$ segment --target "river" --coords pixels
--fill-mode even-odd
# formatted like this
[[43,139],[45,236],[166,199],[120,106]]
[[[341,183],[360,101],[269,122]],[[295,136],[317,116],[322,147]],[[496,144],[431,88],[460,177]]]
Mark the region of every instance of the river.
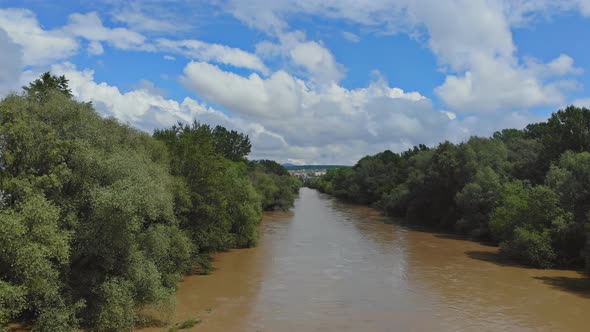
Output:
[[267,213],[261,223],[259,244],[256,248],[235,250],[214,255],[215,271],[206,276],[188,276],[179,286],[174,323],[196,318],[202,321],[191,330],[198,331],[590,331],[590,289],[583,275],[575,271],[541,270],[520,267],[497,258],[497,249],[451,236],[412,230],[390,223],[380,212],[367,207],[348,204],[303,187],[292,211]]

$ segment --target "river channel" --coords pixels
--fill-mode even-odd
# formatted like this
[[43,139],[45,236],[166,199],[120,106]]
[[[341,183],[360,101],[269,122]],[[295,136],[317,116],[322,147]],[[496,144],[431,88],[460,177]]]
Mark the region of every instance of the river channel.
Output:
[[214,255],[214,271],[208,276],[187,276],[179,286],[174,323],[196,318],[201,322],[190,330],[198,331],[590,331],[590,290],[587,279],[580,273],[574,271],[533,269],[519,266],[498,257],[496,248],[447,235],[413,230],[392,223],[378,211],[367,207],[349,204],[303,187],[292,211],[267,213],[261,223],[259,245],[255,248],[235,250]]

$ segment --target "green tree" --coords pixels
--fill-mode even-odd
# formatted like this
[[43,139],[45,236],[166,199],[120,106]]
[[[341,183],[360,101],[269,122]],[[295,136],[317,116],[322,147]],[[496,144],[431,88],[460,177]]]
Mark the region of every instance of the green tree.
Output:
[[23,86],[23,89],[28,96],[35,99],[39,101],[43,101],[47,99],[48,94],[51,91],[56,91],[62,94],[68,98],[71,98],[72,96],[71,90],[68,85],[68,81],[64,75],[60,76],[54,76],[49,72],[45,72],[39,78],[32,82],[27,86]]
[[549,169],[551,162],[556,161],[562,153],[568,150],[575,152],[582,152],[586,151],[590,152],[590,120],[590,110],[586,108],[581,108],[573,106],[569,106],[564,109],[553,113],[547,122],[529,125],[526,129],[526,137],[536,139],[541,142],[542,146],[535,168],[540,176],[537,182],[542,182],[543,176]]
[[[251,149],[248,136],[219,127],[213,129],[197,122],[156,131],[155,138],[112,119],[104,119],[93,110],[91,103],[80,103],[73,100],[65,78],[46,73],[27,87],[23,96],[12,95],[0,101],[0,245],[0,326],[11,320],[31,320],[35,331],[66,331],[84,328],[100,331],[130,331],[142,317],[142,309],[149,306],[163,307],[169,305],[181,275],[193,271],[206,251],[255,245],[257,237],[257,225],[261,218],[262,200],[252,180],[252,172],[245,158]],[[268,174],[278,189],[279,204],[284,207],[293,203],[293,177]]]
[[457,194],[456,199],[458,205],[462,213],[462,217],[457,222],[455,226],[455,230],[464,234],[469,234],[476,238],[489,238],[489,233],[488,224],[492,210],[493,210],[500,193],[501,187],[500,177],[496,174],[492,168],[488,166],[478,171],[473,180],[473,181],[464,186],[462,190]]
[[[60,228],[59,221],[60,212],[58,208],[49,202],[41,194],[32,194],[13,208],[7,208],[0,210],[0,246],[0,280],[1,289],[0,298],[5,298],[7,302],[0,305],[4,321],[15,318],[24,313],[39,315],[36,326],[39,331],[52,331],[46,326],[63,326],[66,330],[73,327],[70,323],[77,323],[72,317],[74,313],[72,308],[67,308],[63,294],[62,271],[69,262],[71,233],[65,232]],[[2,308],[5,304],[10,306]]]
[[0,280],[0,330],[3,331],[2,327],[20,314],[26,307],[26,289],[22,286],[15,285],[6,281]]
[[501,250],[509,256],[523,260],[527,263],[540,267],[550,267],[564,259],[554,245],[563,231],[569,227],[573,221],[572,214],[565,211],[561,208],[557,194],[547,186],[531,186],[519,181],[504,184],[497,206],[491,214],[490,227],[493,236],[500,244]]
[[[566,229],[562,231],[561,247],[571,259],[573,263],[581,261],[580,253],[585,245],[586,239],[588,235],[587,228],[588,213],[590,209],[590,153],[586,152],[578,153],[567,151],[561,157],[558,163],[552,166],[546,177],[546,181],[547,185],[554,189],[558,195],[561,205],[568,211],[573,213],[575,223],[573,223]],[[588,254],[588,247],[583,251]]]
[[260,194],[263,210],[287,210],[293,206],[294,199],[299,190],[302,185],[301,181],[295,177],[290,175],[285,167],[274,161],[268,160],[258,160],[250,163],[251,173],[251,179],[256,191]]
[[335,196],[383,209],[387,214],[404,218],[407,223],[443,228],[486,240],[491,236],[500,244],[503,253],[537,266],[578,266],[582,263],[581,251],[590,265],[590,233],[588,223],[590,207],[590,109],[570,106],[553,114],[547,121],[528,125],[525,130],[507,129],[495,133],[491,138],[471,137],[467,142],[456,144],[445,142],[431,149],[422,144],[399,154],[388,151],[361,158],[353,168],[330,170],[324,177],[307,181],[306,185]]
[[251,150],[251,143],[248,136],[233,130],[228,130],[221,126],[216,126],[212,133],[215,139],[215,148],[226,158],[232,161],[240,161],[244,160]]
[[261,172],[272,174],[275,174],[281,176],[285,176],[289,174],[287,169],[285,167],[278,163],[272,160],[256,160],[251,162],[253,166],[256,170],[257,167]]

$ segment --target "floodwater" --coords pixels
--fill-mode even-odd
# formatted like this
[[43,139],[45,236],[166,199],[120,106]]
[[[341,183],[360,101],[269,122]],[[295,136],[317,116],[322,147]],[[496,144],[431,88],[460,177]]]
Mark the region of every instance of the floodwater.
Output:
[[387,222],[380,212],[366,207],[348,204],[304,187],[292,211],[267,213],[261,225],[259,247],[215,254],[215,272],[206,276],[189,276],[180,284],[177,296],[177,307],[173,323],[197,318],[201,322],[189,330],[198,331],[590,331],[590,286],[583,275],[575,271],[541,270],[520,267],[497,258],[497,249],[450,236],[412,230]]

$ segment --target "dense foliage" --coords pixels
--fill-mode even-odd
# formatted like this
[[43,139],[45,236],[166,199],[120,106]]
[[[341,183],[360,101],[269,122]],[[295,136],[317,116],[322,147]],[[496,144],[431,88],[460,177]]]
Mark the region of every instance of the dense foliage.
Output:
[[299,183],[273,162],[256,163],[245,160],[252,146],[246,135],[220,127],[213,128],[196,123],[156,131],[152,136],[98,115],[90,104],[73,101],[65,77],[56,77],[47,73],[26,88],[23,96],[11,95],[0,102],[0,331],[7,322],[17,320],[30,322],[36,331],[67,331],[85,327],[98,331],[125,331],[142,322],[144,312],[151,307],[162,313],[172,306],[176,284],[183,273],[198,270],[204,252],[250,246],[256,244],[257,228],[263,209],[287,209],[292,205]]
[[442,143],[433,149],[422,145],[400,154],[387,151],[361,159],[354,167],[329,170],[325,176],[308,181],[305,185],[339,197],[383,209],[387,214],[405,218],[406,223],[441,228],[468,235],[475,239],[493,241],[499,244],[502,253],[537,267],[565,266],[572,267],[581,266],[585,260],[590,268],[590,238],[589,234],[590,202],[590,109],[570,106],[553,114],[546,122],[528,125],[524,130],[508,129],[496,133],[490,138],[473,137],[462,144]]
[[256,189],[261,195],[262,205],[265,210],[284,210],[292,206],[294,198],[302,184],[301,180],[293,176],[288,176],[288,172],[282,165],[270,160],[260,160],[250,162],[251,175],[251,179]]

